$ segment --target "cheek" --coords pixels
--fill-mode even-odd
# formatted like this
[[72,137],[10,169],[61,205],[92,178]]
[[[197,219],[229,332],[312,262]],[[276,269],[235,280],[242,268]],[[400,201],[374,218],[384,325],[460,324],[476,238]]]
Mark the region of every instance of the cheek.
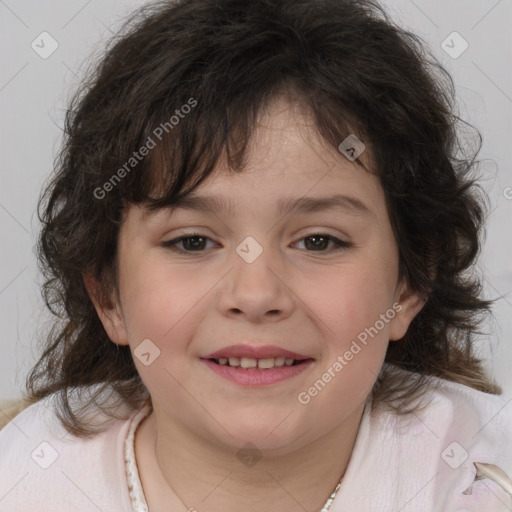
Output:
[[368,265],[355,265],[346,267],[337,272],[333,272],[329,279],[324,281],[324,286],[313,293],[309,292],[309,299],[313,309],[330,330],[330,336],[344,341],[349,337],[355,337],[358,333],[374,324],[392,305],[394,288],[391,284],[390,274],[384,274],[374,266]]
[[[124,276],[124,285],[122,292],[123,314],[125,319],[129,341],[139,373],[149,388],[165,380],[165,389],[172,385],[172,375],[179,371],[182,379],[187,377],[188,367],[184,362],[189,355],[187,351],[192,336],[200,322],[198,316],[201,312],[201,300],[211,287],[209,283],[193,281],[198,277],[188,272],[172,270],[167,265],[155,260],[146,259],[142,264],[126,266]],[[150,357],[139,357],[142,353],[146,354],[150,352]],[[147,358],[152,362],[146,366]]]
[[194,304],[198,302],[198,296],[206,285],[200,286],[188,273],[173,268],[156,258],[146,258],[137,260],[133,258],[125,264],[122,283],[122,299],[124,316],[129,329],[133,337],[154,337],[162,341],[167,338],[170,330],[193,309]]

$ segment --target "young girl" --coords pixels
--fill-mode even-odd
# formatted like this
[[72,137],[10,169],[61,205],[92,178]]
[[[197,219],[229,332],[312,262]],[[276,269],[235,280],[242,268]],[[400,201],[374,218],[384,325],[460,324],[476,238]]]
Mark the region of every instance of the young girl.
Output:
[[475,159],[459,156],[451,79],[417,37],[397,27],[377,4],[370,0],[183,0],[159,2],[142,10],[124,27],[71,105],[67,116],[65,141],[54,176],[41,200],[40,262],[45,275],[44,298],[58,321],[47,337],[44,352],[28,378],[26,408],[0,431],[0,511],[207,512],[312,511],[447,512],[512,510],[512,407],[497,396],[501,393],[475,354],[474,335],[492,302],[480,298],[480,282],[473,272],[485,210],[473,173]]

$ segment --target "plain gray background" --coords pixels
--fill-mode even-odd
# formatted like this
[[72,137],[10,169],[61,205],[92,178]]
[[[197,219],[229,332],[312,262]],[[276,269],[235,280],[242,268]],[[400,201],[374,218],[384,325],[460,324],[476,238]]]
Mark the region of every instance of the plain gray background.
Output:
[[[0,340],[0,399],[20,397],[28,370],[38,356],[38,342],[51,320],[39,295],[40,278],[34,254],[34,245],[40,228],[35,211],[37,200],[44,181],[51,172],[54,157],[59,147],[62,123],[67,102],[84,72],[86,59],[93,53],[97,54],[127,13],[146,2],[129,0],[0,0],[0,35],[2,47],[0,69],[1,149],[0,194],[0,318],[2,329]],[[512,295],[511,228],[512,212],[511,129],[512,107],[511,65],[512,61],[511,38],[512,0],[388,0],[381,2],[397,22],[422,37],[455,80],[461,117],[478,128],[485,139],[479,158],[484,160],[482,184],[489,194],[492,204],[487,224],[487,235],[479,266],[485,277],[485,297],[502,297],[494,306],[494,320],[485,325],[490,334],[480,339],[481,352],[497,380],[505,389],[505,398],[512,398]],[[52,44],[58,48],[49,56],[44,54],[52,49]]]

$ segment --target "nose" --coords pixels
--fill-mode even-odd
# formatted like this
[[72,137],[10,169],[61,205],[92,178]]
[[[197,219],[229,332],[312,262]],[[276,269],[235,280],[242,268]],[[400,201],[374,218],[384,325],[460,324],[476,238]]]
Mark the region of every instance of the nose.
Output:
[[281,261],[274,252],[264,249],[258,257],[252,261],[243,257],[236,253],[232,259],[233,268],[223,281],[223,286],[218,302],[218,306],[224,315],[257,323],[282,320],[292,313],[295,302],[291,281],[287,276]]

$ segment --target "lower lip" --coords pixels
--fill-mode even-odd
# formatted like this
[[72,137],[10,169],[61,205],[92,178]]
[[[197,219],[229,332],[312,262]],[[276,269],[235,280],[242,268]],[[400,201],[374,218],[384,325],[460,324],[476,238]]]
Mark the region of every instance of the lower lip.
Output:
[[275,367],[271,369],[264,369],[252,368],[248,369],[217,364],[210,360],[203,359],[202,361],[210,367],[214,372],[230,381],[243,385],[250,386],[258,386],[272,384],[291,378],[301,373],[310,367],[315,362],[312,359],[298,365],[292,366]]

